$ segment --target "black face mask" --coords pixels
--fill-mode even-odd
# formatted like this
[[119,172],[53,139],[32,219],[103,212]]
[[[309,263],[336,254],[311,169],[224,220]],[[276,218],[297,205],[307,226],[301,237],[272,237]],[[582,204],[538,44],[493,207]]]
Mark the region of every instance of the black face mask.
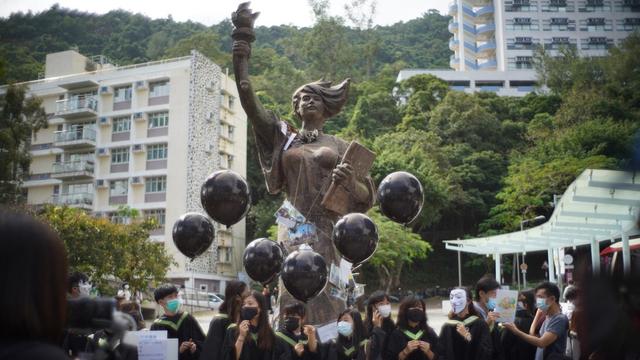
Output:
[[258,313],[258,308],[256,307],[251,307],[245,306],[241,308],[241,315],[240,313],[241,320],[250,320],[254,318]]
[[408,310],[407,314],[407,318],[409,321],[416,322],[420,322],[425,319],[425,314],[423,310],[417,308],[413,308]]
[[284,329],[290,332],[294,332],[300,325],[300,319],[295,317],[286,317],[284,321]]

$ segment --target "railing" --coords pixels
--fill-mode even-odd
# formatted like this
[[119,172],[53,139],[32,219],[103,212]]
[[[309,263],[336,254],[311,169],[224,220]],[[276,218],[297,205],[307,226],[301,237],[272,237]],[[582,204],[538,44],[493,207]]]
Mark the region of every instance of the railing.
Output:
[[71,193],[54,195],[52,198],[52,203],[56,205],[92,205],[93,199],[93,193],[87,193]]
[[61,162],[57,162],[53,164],[53,173],[56,174],[67,173],[80,172],[84,171],[93,173],[94,169],[94,162],[87,160],[77,160],[75,161]]
[[87,140],[96,141],[96,132],[93,128],[85,128],[79,129],[75,129],[64,131],[55,132],[55,142],[57,143],[64,142],[68,142],[80,140]]
[[56,101],[56,113],[65,113],[81,111],[89,110],[93,111],[97,111],[97,99],[93,97],[81,98],[76,97],[68,99],[60,100]]

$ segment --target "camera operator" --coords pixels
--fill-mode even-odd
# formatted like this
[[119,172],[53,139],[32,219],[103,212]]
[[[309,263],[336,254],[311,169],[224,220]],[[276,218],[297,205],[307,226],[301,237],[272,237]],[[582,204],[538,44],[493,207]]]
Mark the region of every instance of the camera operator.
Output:
[[[114,327],[111,326],[106,328],[102,329],[87,337],[87,342],[86,353],[94,353],[94,360],[96,354],[101,350],[105,350],[107,358],[111,358],[121,360],[137,360],[138,356],[137,347],[133,345],[122,343],[119,339],[119,335]],[[140,330],[144,328],[144,322],[140,313],[140,308],[138,304],[129,301],[125,301],[120,304],[120,311],[124,314],[129,315],[134,322],[130,330]]]
[[[89,296],[92,286],[87,275],[79,272],[75,272],[70,275],[68,279],[68,288],[67,299],[77,299]],[[88,342],[86,334],[71,332],[65,329],[63,344],[63,348],[67,354],[73,358],[78,356],[85,351]]]
[[62,349],[57,346],[61,341],[66,317],[67,305],[66,297],[67,255],[62,241],[48,226],[27,215],[0,210],[0,290],[0,307],[3,311],[0,333],[0,360],[26,360],[37,359],[68,360]]

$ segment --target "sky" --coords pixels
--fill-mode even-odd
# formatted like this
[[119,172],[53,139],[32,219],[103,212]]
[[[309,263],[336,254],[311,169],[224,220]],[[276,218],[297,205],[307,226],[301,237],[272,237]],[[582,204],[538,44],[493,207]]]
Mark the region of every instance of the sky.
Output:
[[[228,18],[242,0],[184,0],[176,1],[154,0],[7,0],[0,0],[0,17],[4,18],[15,12],[26,12],[30,10],[36,12],[46,10],[56,3],[62,7],[94,13],[103,14],[111,10],[122,9],[137,13],[141,13],[152,18],[167,18],[170,14],[174,20],[180,22],[189,20],[209,25],[217,24],[223,19]],[[307,0],[253,0],[250,7],[255,11],[261,11],[260,16],[256,22],[256,26],[266,26],[287,24],[299,26],[311,26],[313,22],[313,16]],[[402,21],[406,21],[419,17],[430,9],[439,10],[441,14],[446,14],[447,4],[452,0],[378,0],[376,15],[373,22],[377,25],[389,25]],[[330,15],[345,16],[344,5],[349,0],[330,0],[331,8]]]

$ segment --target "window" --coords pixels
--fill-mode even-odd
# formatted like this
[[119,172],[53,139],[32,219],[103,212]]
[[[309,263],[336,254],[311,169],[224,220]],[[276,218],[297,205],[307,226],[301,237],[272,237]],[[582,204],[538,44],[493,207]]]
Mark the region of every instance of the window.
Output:
[[230,109],[234,109],[233,108],[235,104],[235,97],[231,95],[228,95],[228,106]]
[[229,139],[233,139],[234,133],[234,126],[230,125],[228,127],[228,137]]
[[158,160],[167,159],[168,153],[168,148],[167,144],[154,144],[150,145],[147,145],[147,160]]
[[121,87],[115,88],[114,93],[114,103],[121,102],[131,101],[132,93],[132,87],[130,86],[124,86],[126,87]]
[[159,176],[157,177],[152,177],[146,178],[145,185],[145,189],[146,193],[165,192],[166,192],[166,176]]
[[149,94],[149,98],[154,97],[169,96],[170,87],[169,86],[169,81],[161,81],[159,82],[151,83],[149,86],[150,89]]
[[121,117],[117,117],[113,119],[112,129],[113,133],[127,132],[131,131],[130,130],[131,119],[130,116],[125,116]]
[[111,160],[112,164],[119,164],[128,163],[129,161],[129,150],[128,146],[123,148],[115,148],[111,150]]
[[149,114],[149,128],[157,128],[166,127],[168,126],[169,118],[169,114],[166,110],[165,112],[161,112],[153,113]]
[[127,179],[123,179],[121,180],[111,180],[110,183],[110,191],[109,195],[112,197],[119,196],[126,196],[128,192],[128,181]]
[[154,210],[149,210],[145,211],[145,218],[148,219],[154,219],[158,225],[163,226],[165,225],[166,217],[166,210],[164,209],[152,209]]

